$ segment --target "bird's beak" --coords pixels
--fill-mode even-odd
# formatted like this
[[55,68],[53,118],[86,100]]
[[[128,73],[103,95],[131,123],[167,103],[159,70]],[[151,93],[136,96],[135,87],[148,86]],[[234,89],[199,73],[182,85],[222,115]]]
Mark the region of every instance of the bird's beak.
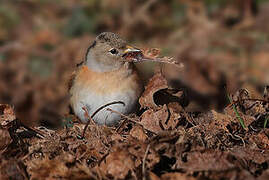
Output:
[[127,45],[125,50],[124,50],[123,54],[134,53],[140,52],[142,51],[138,49],[131,46]]
[[124,57],[126,61],[131,62],[138,62],[140,58],[141,56],[142,58],[142,52],[141,50],[128,45],[127,44],[125,51],[124,49],[122,57]]

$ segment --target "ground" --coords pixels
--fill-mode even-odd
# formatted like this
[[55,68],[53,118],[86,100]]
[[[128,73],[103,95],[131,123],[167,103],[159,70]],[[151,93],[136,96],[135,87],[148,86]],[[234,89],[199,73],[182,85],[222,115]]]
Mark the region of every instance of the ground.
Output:
[[[16,2],[2,1],[0,8],[0,168],[0,179],[184,179],[269,179],[269,133],[268,129],[269,107],[269,68],[268,2],[258,1],[215,2],[211,1],[163,1],[151,0],[144,2],[139,0],[122,3],[118,0],[86,1],[45,1]],[[139,100],[141,108],[136,114],[122,115],[122,122],[116,127],[99,126],[91,121],[84,134],[85,124],[81,124],[77,118],[68,111],[68,81],[77,64],[83,60],[87,48],[92,42],[96,35],[103,31],[110,31],[118,33],[134,46],[144,48],[160,48],[162,55],[170,57],[185,66],[179,68],[170,64],[144,63],[136,64],[144,81],[145,90]]]

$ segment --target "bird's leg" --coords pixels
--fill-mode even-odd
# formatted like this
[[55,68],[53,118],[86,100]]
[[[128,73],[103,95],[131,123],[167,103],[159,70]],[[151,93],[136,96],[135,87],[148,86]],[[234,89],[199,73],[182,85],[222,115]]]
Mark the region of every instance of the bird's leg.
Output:
[[100,107],[90,116],[88,112],[88,110],[85,106],[81,108],[85,111],[85,117],[89,118],[88,119],[88,120],[85,127],[83,131],[82,138],[81,136],[82,140],[85,136],[85,133],[88,127],[90,122],[92,121],[95,125],[95,123],[93,119],[96,114],[103,109],[111,105],[116,104],[123,104],[121,105],[125,106],[125,103],[121,101],[113,101],[113,102],[106,104]]
[[85,114],[84,115],[88,120],[84,128],[82,136],[82,140],[84,138],[86,130],[88,127],[91,121],[92,122],[95,124],[95,123],[90,115],[89,116],[88,109],[85,107],[87,106],[82,107],[83,111],[84,109]]

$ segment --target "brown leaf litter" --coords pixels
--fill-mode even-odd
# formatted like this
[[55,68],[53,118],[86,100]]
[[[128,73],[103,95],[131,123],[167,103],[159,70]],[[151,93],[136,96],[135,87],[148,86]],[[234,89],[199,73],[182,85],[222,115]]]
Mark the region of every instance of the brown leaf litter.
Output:
[[[233,97],[233,104],[226,107],[222,113],[212,110],[205,113],[187,112],[181,104],[181,99],[172,93],[158,93],[172,91],[162,73],[158,71],[149,82],[142,96],[139,101],[143,109],[141,116],[123,116],[123,120],[119,127],[113,128],[90,123],[82,137],[86,125],[78,123],[74,116],[64,117],[73,119],[71,124],[57,130],[48,129],[44,127],[29,128],[23,125],[17,126],[12,122],[17,122],[13,108],[8,105],[1,105],[1,140],[0,149],[1,155],[0,166],[2,179],[18,177],[22,179],[141,179],[145,178],[154,179],[199,179],[207,177],[213,179],[229,179],[233,177],[237,179],[242,179],[259,177],[263,178],[268,176],[269,149],[268,151],[269,135],[267,128],[263,127],[265,119],[268,115],[266,96],[261,100],[251,99],[251,95],[244,89],[239,90]],[[232,105],[237,107],[237,112],[244,121],[247,128],[241,126]],[[178,98],[167,98],[165,103],[160,103],[160,97],[173,96]]]

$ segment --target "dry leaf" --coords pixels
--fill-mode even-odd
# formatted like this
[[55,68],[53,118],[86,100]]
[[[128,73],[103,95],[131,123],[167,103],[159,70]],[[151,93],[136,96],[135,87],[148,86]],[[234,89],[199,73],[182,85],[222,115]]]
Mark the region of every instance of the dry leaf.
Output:
[[142,48],[141,51],[127,53],[122,56],[127,60],[125,61],[132,62],[137,62],[150,61],[163,63],[172,64],[180,67],[180,68],[184,67],[183,63],[180,63],[172,59],[174,58],[170,57],[165,57],[167,56],[162,57],[158,56],[160,55],[160,49],[154,48]]
[[0,152],[6,148],[12,141],[11,137],[10,136],[8,131],[6,130],[0,129]]
[[223,171],[228,170],[235,167],[235,165],[229,162],[228,157],[228,153],[219,151],[220,150],[207,150],[209,151],[201,152],[190,152],[188,153],[186,158],[187,158],[186,162],[181,160],[178,160],[175,166],[176,168],[180,168],[189,171]]
[[164,123],[167,119],[169,115],[168,114],[167,108],[163,108],[165,107],[162,108],[158,110],[156,110],[150,109],[144,112],[141,116],[141,122],[140,124],[146,129],[151,131],[155,133],[158,133],[164,130],[163,128],[162,130],[162,123]]
[[145,86],[145,90],[139,100],[139,102],[141,106],[141,108],[151,108],[155,109],[159,106],[155,104],[153,95],[158,91],[162,89],[164,89],[168,88],[168,85],[166,80],[162,75],[160,72],[158,73],[156,73],[149,81],[146,87]]
[[6,104],[0,104],[0,129],[1,127],[3,128],[7,128],[7,125],[8,127],[10,123],[16,119],[16,117],[14,111],[14,110],[10,105]]
[[117,149],[113,152],[111,152],[101,164],[100,166],[100,170],[104,172],[105,175],[111,176],[116,179],[123,179],[127,176],[130,171],[134,169],[134,162],[131,158],[130,154],[124,149]]
[[143,141],[141,142],[145,142],[147,138],[147,136],[144,131],[143,127],[139,126],[141,125],[136,125],[131,129],[130,134],[130,135],[138,140]]
[[138,58],[138,62],[141,61],[152,61],[166,63],[177,65],[181,67],[183,67],[183,64],[178,62],[174,60],[172,59],[174,58],[168,57],[162,57],[158,56],[160,55],[160,49],[154,48],[146,48],[142,49],[142,53],[143,55],[139,60]]

